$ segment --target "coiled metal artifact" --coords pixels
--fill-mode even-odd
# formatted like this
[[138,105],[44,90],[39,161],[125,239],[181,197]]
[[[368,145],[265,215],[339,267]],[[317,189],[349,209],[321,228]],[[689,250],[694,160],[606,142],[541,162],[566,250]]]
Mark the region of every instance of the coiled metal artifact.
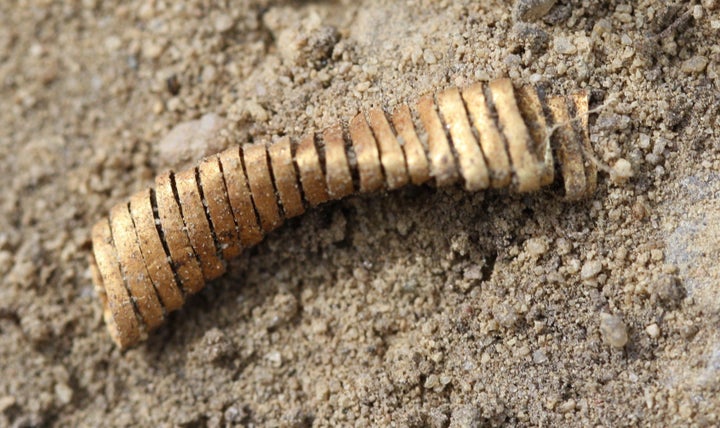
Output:
[[413,110],[402,104],[389,115],[377,107],[355,116],[347,125],[337,124],[316,135],[312,132],[295,144],[286,136],[269,145],[258,144],[234,147],[205,159],[196,167],[176,173],[168,171],[155,178],[155,186],[133,195],[128,202],[113,206],[109,217],[98,222],[92,229],[93,251],[91,263],[96,290],[103,304],[104,318],[113,339],[122,349],[138,343],[163,322],[169,312],[180,309],[186,298],[226,271],[226,262],[262,240],[265,234],[280,226],[285,219],[300,215],[308,208],[355,193],[397,189],[410,183],[417,185],[432,182],[439,187],[460,183],[469,191],[507,187],[519,192],[534,191],[555,181],[556,159],[567,199],[578,199],[594,191],[597,173],[588,136],[588,93],[583,90],[567,97],[549,96],[530,86],[515,89],[509,79],[497,79],[486,84],[478,83],[462,89],[452,88],[420,97]]

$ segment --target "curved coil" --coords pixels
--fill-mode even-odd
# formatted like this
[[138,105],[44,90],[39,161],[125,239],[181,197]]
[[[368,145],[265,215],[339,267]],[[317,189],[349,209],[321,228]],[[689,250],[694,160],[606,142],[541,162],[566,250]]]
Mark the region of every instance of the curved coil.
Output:
[[308,208],[358,192],[397,189],[410,183],[418,185],[431,181],[439,187],[461,182],[468,191],[509,186],[519,192],[533,191],[554,181],[556,153],[567,199],[577,199],[594,191],[597,170],[587,154],[592,153],[588,136],[588,93],[583,91],[567,97],[547,96],[531,86],[515,89],[507,78],[462,88],[452,88],[421,97],[413,110],[402,104],[389,115],[377,107],[355,116],[346,126],[335,124],[318,135],[311,133],[294,145],[286,136],[267,146],[259,144],[232,148],[202,160],[198,166],[178,173],[167,171],[156,178],[155,187],[136,193],[129,201],[113,207],[109,217],[98,222],[92,230],[93,254],[91,261],[94,281],[104,309],[104,316],[112,338],[122,349],[140,342],[167,317],[167,313],[181,308],[185,299],[225,272],[227,261],[259,242],[286,219],[302,214]]

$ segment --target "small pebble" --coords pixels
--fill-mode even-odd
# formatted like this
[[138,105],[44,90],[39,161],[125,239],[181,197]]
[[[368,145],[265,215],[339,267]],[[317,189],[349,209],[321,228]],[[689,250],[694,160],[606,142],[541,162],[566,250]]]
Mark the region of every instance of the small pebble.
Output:
[[465,269],[463,273],[463,278],[469,280],[481,280],[483,277],[483,273],[482,271],[483,265],[478,264],[474,264]]
[[646,218],[648,214],[648,210],[644,203],[641,201],[637,201],[632,205],[631,209],[631,213],[634,219],[638,220],[642,220]]
[[506,328],[509,328],[515,325],[519,318],[519,316],[515,309],[509,304],[505,303],[501,303],[493,306],[492,313],[494,319],[501,325]]
[[[532,53],[541,53],[545,51],[547,47],[549,39],[549,35],[543,30],[532,24],[516,24],[513,28],[512,37],[520,43],[529,48]],[[507,65],[507,59],[505,61]]]
[[519,0],[515,3],[514,12],[515,17],[516,17],[522,21],[530,22],[538,19],[546,15],[555,4],[557,0]]
[[[162,167],[176,167],[183,162],[201,158],[203,155],[217,151],[217,142],[215,142],[220,131],[226,124],[226,120],[215,113],[207,113],[199,119],[180,123],[173,128],[158,144],[157,148],[162,162]],[[176,96],[170,100],[177,100]]]
[[568,38],[564,37],[556,37],[554,40],[554,50],[560,54],[567,55],[571,55],[577,53],[577,48]]
[[547,361],[549,359],[548,358],[544,351],[540,350],[536,350],[532,355],[533,362],[536,364],[541,364]]
[[699,74],[703,72],[707,66],[709,61],[707,57],[701,55],[697,55],[690,58],[684,62],[681,67],[681,71],[687,74]]
[[361,93],[365,92],[366,91],[370,88],[371,84],[371,82],[367,81],[359,83],[355,86],[355,90]]
[[266,360],[270,363],[272,367],[277,368],[281,367],[282,365],[282,357],[280,353],[281,352],[276,351],[272,351],[265,355]]
[[651,256],[651,260],[658,262],[663,260],[664,258],[664,254],[662,250],[658,249],[654,249],[650,251]]
[[490,75],[487,71],[483,70],[476,70],[474,74],[474,78],[479,81],[486,82],[491,80],[491,76]]
[[69,386],[64,383],[57,383],[54,388],[55,394],[59,402],[64,405],[70,403],[72,399],[73,395],[73,390]]
[[529,355],[531,353],[531,349],[527,346],[522,346],[515,351],[515,356],[522,357]]
[[588,261],[582,266],[580,275],[582,280],[586,280],[591,279],[597,276],[602,270],[602,262],[595,260]]
[[437,63],[437,59],[433,51],[429,49],[425,49],[423,52],[423,60],[424,60],[426,64],[433,64]]
[[563,413],[567,413],[571,412],[575,410],[577,405],[575,399],[571,399],[563,403],[558,406],[558,412]]
[[112,53],[118,51],[122,46],[122,41],[119,37],[115,36],[111,36],[107,38],[106,37],[104,45],[107,50],[107,51]]
[[224,417],[226,422],[235,423],[239,424],[241,421],[247,417],[247,411],[242,407],[235,406],[231,406],[224,412]]
[[620,158],[614,164],[611,169],[610,177],[614,184],[624,184],[627,180],[633,176],[633,172],[632,165],[626,159]]
[[14,258],[13,254],[8,251],[0,251],[0,275],[5,275],[9,271],[13,264],[13,260]]
[[593,35],[597,37],[601,36],[604,34],[612,32],[612,23],[606,19],[603,18],[598,20],[595,24],[592,31]]
[[581,270],[580,261],[579,259],[573,257],[565,264],[565,268],[567,273],[573,275],[580,271]]
[[660,330],[658,325],[655,323],[648,325],[645,330],[648,335],[652,338],[654,339],[658,338],[660,334]]
[[627,328],[621,317],[605,313],[600,313],[600,332],[605,342],[611,346],[617,348],[622,348],[628,343],[628,337]]
[[176,112],[181,110],[182,102],[178,97],[173,97],[168,100],[167,105],[168,110],[171,111]]
[[556,251],[558,255],[565,255],[571,252],[572,250],[572,245],[567,239],[563,238],[560,238],[555,241],[556,247]]
[[428,376],[424,384],[424,387],[430,389],[434,388],[439,385],[439,380],[437,375],[431,374],[432,375]]
[[234,21],[231,16],[227,15],[228,14],[224,14],[219,16],[215,19],[214,25],[216,32],[223,33],[231,29],[234,25]]
[[4,396],[0,397],[0,413],[4,412],[7,409],[16,404],[16,400],[14,396],[6,395],[8,396]]
[[469,427],[482,426],[483,420],[480,411],[473,405],[464,404],[452,410],[449,427],[452,428]]
[[202,82],[207,84],[212,83],[215,79],[217,75],[217,69],[212,65],[207,65],[203,67],[203,69],[201,75]]
[[632,121],[630,117],[626,115],[622,115],[611,113],[601,113],[596,122],[595,126],[598,131],[613,132],[619,131],[627,129],[631,125]]
[[662,274],[652,282],[651,292],[663,305],[672,306],[677,304],[685,298],[686,292],[678,277],[674,275]]
[[679,405],[678,411],[679,415],[684,419],[682,420],[690,420],[690,419],[693,415],[693,408],[691,403],[685,400]]
[[236,350],[231,340],[227,337],[223,331],[217,328],[212,328],[203,335],[200,349],[200,358],[205,363],[218,363],[227,358],[235,354]]
[[142,48],[142,52],[145,57],[149,59],[157,59],[162,54],[164,50],[164,46],[160,43],[152,40],[148,40],[143,43]]
[[541,256],[545,254],[549,250],[548,244],[544,238],[531,238],[526,241],[526,247],[529,254],[533,256]]

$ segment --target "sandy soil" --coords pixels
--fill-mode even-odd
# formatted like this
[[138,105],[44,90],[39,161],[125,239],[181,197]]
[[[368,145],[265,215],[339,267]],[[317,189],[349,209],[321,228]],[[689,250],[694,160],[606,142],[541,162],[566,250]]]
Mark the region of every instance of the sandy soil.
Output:
[[[659,0],[559,1],[545,16],[532,21],[501,1],[224,1],[38,2],[0,2],[0,279],[0,426],[452,426],[712,426],[720,422],[720,1],[684,1],[674,8]],[[620,158],[631,162],[635,177],[621,185],[603,174],[597,194],[583,203],[565,203],[556,189],[521,196],[498,191],[470,195],[459,189],[410,188],[391,194],[354,198],[328,205],[288,224],[233,264],[229,274],[198,295],[147,343],[124,354],[114,347],[105,329],[87,265],[90,225],[164,169],[182,166],[220,148],[318,129],[374,104],[391,107],[430,90],[498,77],[546,85],[557,93],[590,87],[597,102],[608,102],[590,129],[599,160],[611,166]],[[159,145],[174,126],[212,113],[220,115],[221,137],[185,147]]]

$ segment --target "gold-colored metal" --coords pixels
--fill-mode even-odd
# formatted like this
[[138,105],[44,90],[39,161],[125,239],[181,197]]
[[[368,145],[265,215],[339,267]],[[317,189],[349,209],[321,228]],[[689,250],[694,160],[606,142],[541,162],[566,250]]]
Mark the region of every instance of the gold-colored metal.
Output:
[[163,309],[149,276],[137,242],[136,232],[129,212],[127,204],[118,204],[113,207],[110,213],[110,219],[111,233],[124,281],[140,316],[149,330],[155,330],[164,320]]
[[315,143],[315,138],[314,133],[311,133],[302,140],[297,148],[295,159],[299,172],[301,184],[307,202],[312,206],[316,206],[329,200],[328,190],[325,180],[325,175],[321,166],[320,160]]
[[351,139],[355,153],[360,180],[360,191],[365,193],[375,191],[383,187],[383,177],[377,144],[363,113],[358,113],[350,122],[349,126]]
[[342,126],[339,123],[326,129],[322,135],[325,146],[325,150],[327,185],[328,191],[330,199],[338,199],[353,193],[354,189],[353,181],[350,169]]
[[481,148],[487,163],[492,187],[497,188],[507,187],[511,182],[512,178],[511,165],[502,135],[492,116],[488,102],[484,92],[486,87],[481,83],[476,83],[462,90],[463,99],[466,105],[474,127],[478,134]]
[[159,222],[172,263],[173,269],[179,277],[183,291],[187,294],[193,294],[202,289],[204,285],[203,273],[187,234],[179,202],[173,191],[173,174],[171,171],[162,174],[155,179],[155,191]]
[[420,98],[417,104],[417,108],[420,119],[425,129],[429,153],[430,169],[430,174],[434,179],[438,186],[445,186],[454,184],[458,178],[457,163],[452,152],[452,150],[441,121],[436,110],[433,94],[426,94]]
[[408,183],[409,179],[406,168],[404,155],[397,138],[393,132],[388,122],[384,112],[378,108],[373,108],[368,111],[368,120],[371,128],[375,136],[380,152],[380,158],[382,167],[385,174],[388,190],[394,190],[404,186]]
[[248,185],[239,148],[235,147],[221,152],[218,156],[220,160],[226,185],[229,202],[236,221],[239,227],[240,240],[241,246],[245,248],[253,246],[262,240],[264,236],[259,224]]
[[404,104],[395,109],[392,116],[392,120],[398,139],[401,143],[405,157],[405,161],[411,180],[414,185],[420,185],[426,182],[430,179],[430,170],[426,150],[418,136],[414,125],[409,107]]
[[193,249],[199,260],[204,279],[209,280],[215,279],[225,272],[225,267],[222,261],[218,256],[218,252],[205,209],[199,190],[199,185],[196,179],[197,169],[193,168],[175,174],[175,184],[187,234]]
[[138,237],[140,251],[144,260],[151,280],[158,294],[163,305],[168,312],[178,309],[184,304],[184,297],[175,278],[173,270],[159,234],[153,211],[150,189],[144,189],[131,197],[130,204],[130,210]]
[[490,181],[488,170],[478,142],[473,134],[465,107],[458,89],[452,88],[441,92],[437,96],[439,109],[449,130],[451,139],[456,150],[460,171],[464,179],[466,191],[475,191],[488,188]]
[[140,342],[166,318],[166,314],[180,308],[188,295],[198,291],[225,271],[226,262],[262,240],[265,234],[278,227],[284,219],[303,214],[305,208],[360,192],[397,189],[409,183],[419,185],[430,182],[439,187],[462,181],[468,191],[509,186],[517,192],[533,191],[554,181],[556,156],[567,200],[577,199],[593,192],[598,179],[588,133],[588,93],[582,91],[567,97],[545,96],[532,87],[514,88],[508,79],[498,79],[487,84],[479,83],[461,89],[453,88],[421,97],[413,111],[406,105],[399,105],[389,117],[378,107],[355,116],[344,131],[342,123],[329,127],[317,137],[313,131],[295,144],[286,136],[268,145],[258,144],[232,148],[205,159],[197,167],[177,173],[166,172],[157,177],[154,189],[145,189],[111,209],[110,218],[99,221],[93,229],[92,274],[112,338],[122,349]]
[[490,82],[489,86],[501,130],[505,138],[509,155],[514,168],[517,190],[521,192],[534,191],[540,187],[540,182],[542,159],[538,159],[531,149],[532,145],[530,133],[521,115],[515,97],[514,90],[511,83],[508,79],[498,79]]
[[228,260],[239,255],[242,251],[239,239],[238,228],[235,222],[225,189],[224,180],[220,167],[220,162],[217,156],[212,156],[203,160],[198,167],[199,175],[202,189],[212,189],[212,191],[204,194],[204,200],[210,220],[211,226],[214,231],[224,259]]
[[274,181],[277,187],[278,196],[283,209],[285,218],[291,218],[299,215],[304,212],[304,208],[300,191],[300,187],[295,169],[293,165],[293,160],[290,140],[288,137],[284,137],[268,147],[268,153],[270,157],[273,176]]
[[273,183],[269,168],[266,145],[261,144],[248,146],[244,151],[244,157],[248,180],[252,195],[253,202],[259,216],[262,228],[266,232],[270,232],[279,226],[282,221],[280,214],[277,195],[276,196]]
[[93,247],[92,268],[93,277],[103,308],[103,313],[105,321],[111,336],[118,346],[122,348],[133,345],[144,338],[140,328],[141,324],[133,307],[133,303],[124,282],[117,258],[117,251],[112,238],[108,220],[104,219],[94,225],[92,232]]
[[550,97],[548,100],[548,107],[550,112],[552,123],[557,127],[553,135],[554,140],[557,144],[557,154],[565,186],[565,194],[567,199],[574,200],[582,198],[586,193],[587,183],[583,156],[581,147],[572,125],[566,100],[562,97]]

